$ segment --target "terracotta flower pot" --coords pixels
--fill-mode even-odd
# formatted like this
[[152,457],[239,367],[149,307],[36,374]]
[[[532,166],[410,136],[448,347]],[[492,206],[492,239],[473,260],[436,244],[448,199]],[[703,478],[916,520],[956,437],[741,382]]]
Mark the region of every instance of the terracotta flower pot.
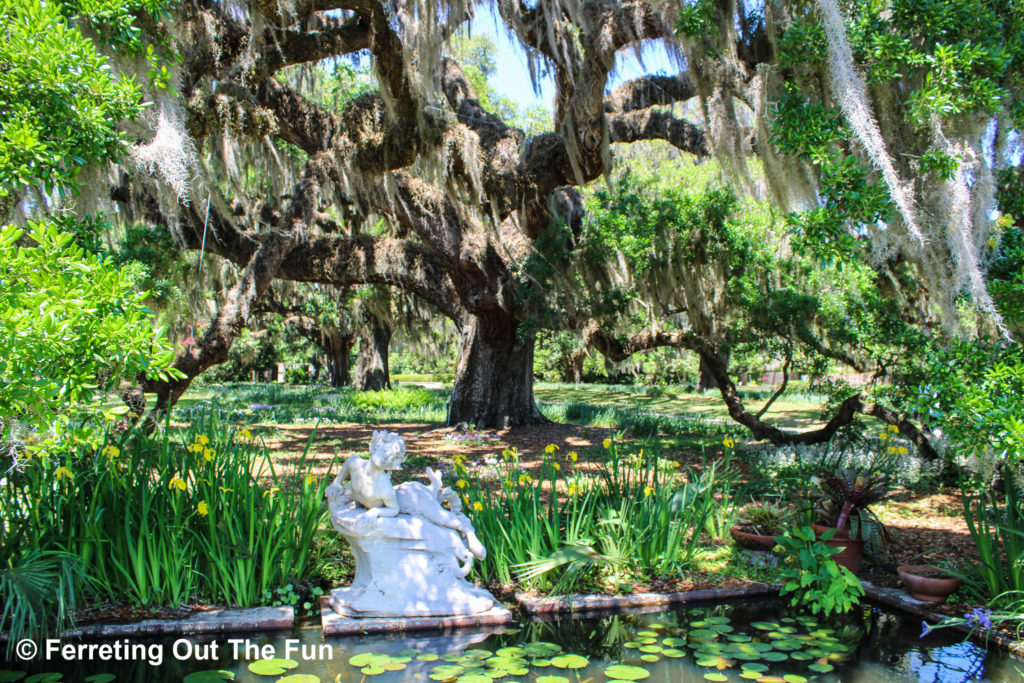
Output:
[[770,551],[774,548],[776,544],[774,536],[761,535],[744,530],[750,527],[738,526],[732,526],[730,529],[730,534],[736,543],[741,547],[752,550],[759,551]]
[[[913,598],[924,601],[933,602],[944,602],[948,596],[957,590],[962,583],[962,579],[948,575],[941,570],[930,566],[904,565],[897,568],[897,572]],[[929,576],[929,574],[938,574],[942,576]]]
[[[838,531],[830,540],[823,541],[827,546],[842,548],[842,551],[831,558],[839,565],[845,567],[856,574],[859,570],[863,554],[864,539],[852,539],[849,535],[849,527]],[[821,535],[834,527],[817,524],[811,525],[820,540]]]

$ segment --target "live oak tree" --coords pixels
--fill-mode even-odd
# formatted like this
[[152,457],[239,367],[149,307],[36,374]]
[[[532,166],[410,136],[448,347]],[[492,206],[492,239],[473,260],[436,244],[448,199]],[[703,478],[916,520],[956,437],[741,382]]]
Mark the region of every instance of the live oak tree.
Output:
[[[494,425],[539,421],[531,389],[534,330],[548,308],[525,265],[541,244],[578,228],[581,209],[577,189],[612,170],[611,143],[663,139],[692,155],[715,154],[739,191],[764,192],[784,210],[797,209],[788,221],[805,246],[823,257],[872,259],[876,264],[905,265],[912,283],[929,292],[949,331],[968,329],[961,311],[974,308],[983,327],[1002,327],[984,282],[985,246],[991,241],[992,169],[1004,163],[1006,134],[1017,118],[1020,22],[1015,5],[982,0],[946,6],[907,0],[886,8],[862,2],[839,8],[834,0],[774,2],[758,5],[712,0],[674,4],[583,2],[497,3],[496,10],[536,66],[553,73],[557,91],[551,132],[527,135],[482,106],[459,64],[445,56],[444,42],[466,23],[473,6],[458,3],[393,5],[343,0],[257,1],[237,4],[195,1],[176,4],[172,18],[151,22],[181,56],[180,75],[146,114],[157,135],[133,150],[135,166],[178,191],[175,197],[136,177],[114,190],[129,214],[172,224],[190,248],[206,248],[239,263],[243,275],[202,339],[175,363],[187,379],[155,385],[158,411],[168,408],[199,372],[220,360],[273,278],[346,286],[371,283],[401,288],[430,302],[460,328],[462,351],[452,398],[451,420]],[[337,107],[298,73],[360,51],[370,54],[376,85]],[[684,58],[679,74],[640,78],[607,92],[616,55],[649,40],[664,40]],[[258,163],[271,170],[271,181],[257,191],[245,183],[243,166]],[[190,168],[199,173],[190,193],[213,198],[207,218],[196,201],[184,204]],[[678,116],[673,104],[698,101],[702,128]],[[765,188],[747,171],[746,158],[755,154],[764,162]],[[695,330],[688,331],[710,359],[722,350]],[[388,230],[368,229],[384,218]]]

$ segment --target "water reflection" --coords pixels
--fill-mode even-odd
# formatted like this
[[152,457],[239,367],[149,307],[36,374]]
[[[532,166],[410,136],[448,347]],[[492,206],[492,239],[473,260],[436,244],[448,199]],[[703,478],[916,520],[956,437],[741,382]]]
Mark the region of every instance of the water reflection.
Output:
[[[188,638],[193,657],[180,661],[173,655],[186,652],[174,639],[133,641],[163,648],[164,658],[158,667],[146,662],[44,662],[27,667],[12,661],[0,667],[32,675],[49,672],[31,683],[84,682],[93,674],[112,673],[122,682],[181,681],[194,672],[224,670],[241,682],[333,683],[391,683],[448,679],[468,683],[494,680],[498,683],[533,682],[545,676],[561,676],[573,683],[588,680],[599,683],[610,680],[606,672],[646,673],[648,683],[674,683],[718,681],[775,680],[942,682],[1024,680],[1024,665],[1004,653],[959,640],[954,633],[938,631],[921,640],[920,620],[867,606],[841,620],[818,620],[788,613],[776,602],[754,602],[662,612],[525,622],[510,628],[444,634],[424,633],[325,638],[319,628],[312,626],[277,635],[228,635]],[[247,667],[250,661],[267,655],[294,660],[270,676],[255,675]],[[18,675],[0,673],[0,683]]]

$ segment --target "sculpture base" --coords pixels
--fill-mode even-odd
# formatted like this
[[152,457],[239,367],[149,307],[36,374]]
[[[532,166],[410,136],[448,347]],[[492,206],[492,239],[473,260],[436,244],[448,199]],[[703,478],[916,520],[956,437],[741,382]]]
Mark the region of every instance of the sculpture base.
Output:
[[427,630],[447,630],[465,628],[495,627],[496,631],[501,631],[500,626],[510,623],[513,619],[512,613],[496,601],[488,611],[470,615],[422,617],[355,617],[343,616],[334,611],[328,597],[323,596],[320,603],[322,628],[326,635],[344,635],[402,631]]
[[411,581],[402,583],[386,584],[375,582],[369,585],[342,587],[332,590],[327,597],[332,610],[341,616],[360,618],[373,617],[435,617],[473,615],[489,611],[499,605],[489,592],[462,579],[450,580],[439,591],[437,585],[421,584]]

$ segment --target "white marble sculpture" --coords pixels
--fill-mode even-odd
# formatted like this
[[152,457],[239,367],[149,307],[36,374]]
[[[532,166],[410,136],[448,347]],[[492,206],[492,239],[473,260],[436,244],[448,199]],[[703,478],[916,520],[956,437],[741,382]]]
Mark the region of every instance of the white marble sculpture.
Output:
[[[405,441],[400,435],[375,430],[370,443],[370,459],[350,456],[327,491],[332,524],[350,542],[356,561],[356,575],[351,585],[333,590],[328,599],[337,614],[353,617],[417,617],[479,614],[495,608],[497,604],[490,593],[465,581],[474,559],[483,559],[487,553],[475,534],[470,520],[462,513],[459,498],[450,488],[442,487],[440,474],[428,468],[429,486],[414,481],[393,486],[388,471],[400,468],[405,456]],[[442,507],[446,501],[451,509]]]

